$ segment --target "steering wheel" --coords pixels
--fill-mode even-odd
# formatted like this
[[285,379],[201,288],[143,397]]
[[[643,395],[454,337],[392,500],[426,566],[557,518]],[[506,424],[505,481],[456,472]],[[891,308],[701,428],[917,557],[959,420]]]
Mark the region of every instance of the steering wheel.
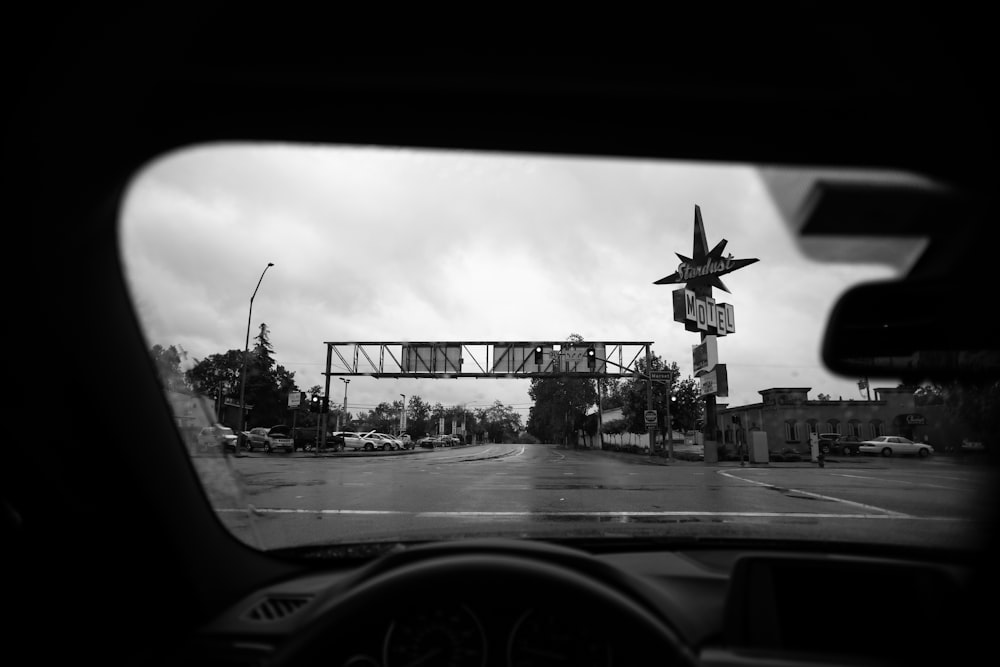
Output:
[[500,540],[467,544],[459,542],[417,547],[380,558],[324,602],[316,618],[279,648],[268,663],[282,667],[307,667],[330,664],[331,655],[343,652],[343,642],[351,640],[351,633],[344,630],[360,620],[385,618],[416,600],[443,607],[466,601],[482,606],[504,607],[552,604],[598,623],[601,638],[617,652],[615,664],[644,664],[678,667],[693,667],[698,663],[690,648],[681,640],[667,620],[642,598],[641,592],[627,583],[627,576],[581,552],[538,543]]

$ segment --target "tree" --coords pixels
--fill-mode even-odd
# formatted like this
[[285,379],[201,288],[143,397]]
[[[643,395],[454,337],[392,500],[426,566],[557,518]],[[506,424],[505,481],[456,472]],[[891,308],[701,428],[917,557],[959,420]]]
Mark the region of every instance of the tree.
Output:
[[[294,373],[275,363],[267,325],[262,323],[253,348],[246,356],[245,403],[254,409],[248,414],[247,427],[258,426],[268,426],[283,422],[287,416],[287,397],[290,392],[298,390],[294,378]],[[193,367],[185,373],[185,379],[194,390],[207,395],[217,396],[221,395],[237,400],[241,392],[243,372],[244,354],[243,350],[230,350],[223,354],[213,354],[203,360],[197,360]]]
[[700,389],[700,382],[690,376],[674,385],[674,399],[671,416],[674,423],[673,427],[678,430],[687,431],[695,430],[698,423],[704,420],[704,402]]
[[[649,371],[666,371],[670,373],[669,380],[652,383],[652,408],[665,418],[668,396],[670,397],[671,427],[677,430],[693,430],[698,420],[703,418],[704,406],[701,400],[699,384],[692,376],[680,381],[680,369],[676,362],[672,362],[667,366],[657,354],[650,354]],[[629,432],[638,433],[646,430],[644,414],[650,407],[647,395],[647,379],[641,375],[646,374],[646,361],[642,359],[636,363],[638,376],[622,381],[620,389],[623,416]]]
[[[219,420],[227,421],[224,405],[227,400],[231,403],[238,401],[243,354],[240,350],[230,350],[223,354],[213,354],[203,360],[195,359],[195,363],[185,374],[186,381],[193,390],[203,395],[213,397],[216,402],[216,409]],[[231,425],[238,427],[237,422],[233,421]],[[232,420],[231,415],[228,419]]]
[[151,349],[151,353],[157,373],[164,387],[168,390],[179,391],[193,388],[181,370],[180,365],[182,360],[187,358],[187,353],[180,348],[172,345],[167,349],[157,343]]
[[831,398],[830,394],[820,393],[817,396],[817,400],[822,401],[827,401],[831,400]]
[[475,419],[477,423],[477,432],[482,432],[490,442],[507,442],[514,441],[522,428],[521,417],[512,407],[504,405],[501,401],[495,400],[492,406],[475,410]]
[[[584,428],[587,409],[596,404],[598,399],[595,381],[585,378],[559,377],[532,378],[529,394],[534,403],[529,412],[527,431],[543,442],[567,442],[570,435],[574,430]],[[578,334],[571,334],[567,339],[567,343],[580,344],[585,340]]]
[[294,374],[275,364],[273,356],[273,348],[269,339],[270,330],[263,322],[259,328],[259,333],[254,337],[255,344],[247,362],[246,389],[246,402],[255,406],[247,425],[268,426],[284,422],[287,416],[287,392],[295,389]]
[[398,423],[399,419],[399,412],[401,408],[401,401],[395,401],[395,403],[381,402],[373,409],[359,414],[357,419],[358,425],[357,430],[361,432],[374,431],[381,433],[390,433]]
[[408,398],[407,405],[407,432],[414,438],[424,437],[429,431],[429,422],[431,411],[431,407],[418,395],[413,395]]
[[624,403],[621,392],[621,381],[617,378],[601,378],[597,380],[600,389],[601,397],[601,410],[609,410],[623,407]]
[[186,378],[191,387],[196,391],[203,394],[215,396],[220,394],[224,397],[238,397],[239,393],[243,352],[238,350],[230,350],[223,354],[213,354],[203,360],[196,359],[193,367],[186,372]]

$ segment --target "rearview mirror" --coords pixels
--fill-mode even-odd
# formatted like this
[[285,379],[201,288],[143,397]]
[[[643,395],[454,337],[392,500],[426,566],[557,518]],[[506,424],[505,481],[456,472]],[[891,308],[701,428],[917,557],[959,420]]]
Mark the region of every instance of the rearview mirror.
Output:
[[970,295],[967,287],[936,280],[911,280],[899,282],[866,284],[851,289],[840,298],[831,314],[822,347],[823,362],[834,372],[855,377],[897,377],[909,382],[930,380],[988,379],[1000,377],[1000,339],[992,323],[988,305]]

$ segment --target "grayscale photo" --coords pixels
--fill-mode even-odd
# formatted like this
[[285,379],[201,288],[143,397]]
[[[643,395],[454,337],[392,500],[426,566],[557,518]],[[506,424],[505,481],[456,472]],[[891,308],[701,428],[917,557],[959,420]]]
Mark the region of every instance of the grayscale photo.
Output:
[[5,664],[320,667],[722,667],[968,664],[990,654],[997,596],[1000,351],[990,299],[996,219],[996,112],[982,16],[845,17],[811,6],[773,23],[595,14],[587,31],[562,18],[551,35],[534,15],[506,32],[499,15],[386,25],[388,17],[319,16],[277,5],[263,13],[206,4],[195,17],[178,11],[83,9],[29,25],[39,36],[6,123],[14,172],[11,221],[28,236],[9,237],[10,261],[19,268],[8,317],[14,373],[42,387],[8,392],[22,397],[3,467],[4,598],[11,613]]

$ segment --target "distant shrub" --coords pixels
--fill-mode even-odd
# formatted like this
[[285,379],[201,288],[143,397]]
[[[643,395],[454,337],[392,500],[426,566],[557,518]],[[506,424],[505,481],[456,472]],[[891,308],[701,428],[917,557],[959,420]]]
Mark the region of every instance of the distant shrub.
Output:
[[526,432],[519,435],[516,440],[516,444],[538,444],[541,442],[538,438]]

